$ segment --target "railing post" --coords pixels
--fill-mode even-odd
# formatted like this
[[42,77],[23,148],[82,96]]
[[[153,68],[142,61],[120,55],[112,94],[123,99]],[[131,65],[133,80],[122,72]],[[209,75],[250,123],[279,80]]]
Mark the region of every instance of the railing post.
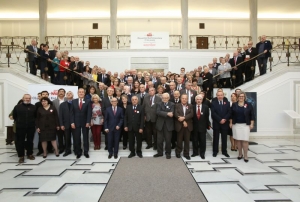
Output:
[[225,36],[226,42],[225,40],[226,47],[226,51],[227,49],[227,45],[228,43],[227,36]]
[[213,39],[214,37],[214,49],[216,49],[216,40],[214,35]]
[[288,59],[288,67],[289,65],[289,59],[290,55],[289,50],[290,45],[288,45],[287,50],[287,55],[286,55]]
[[70,40],[71,47],[71,51],[72,49],[72,43],[73,45],[72,36],[71,37],[71,42]]
[[8,62],[8,67],[10,67],[10,56],[9,45],[7,46],[8,50],[7,54]]
[[12,44],[12,50],[13,52],[13,47],[14,43],[13,38],[12,36],[11,46]]
[[84,39],[84,35],[83,37],[83,42],[82,40],[83,47],[83,51],[84,49],[84,43],[85,45]]

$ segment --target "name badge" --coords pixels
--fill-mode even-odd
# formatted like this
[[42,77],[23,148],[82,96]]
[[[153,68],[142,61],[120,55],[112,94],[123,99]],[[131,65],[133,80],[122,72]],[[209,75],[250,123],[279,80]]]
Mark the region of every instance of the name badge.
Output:
[[201,115],[203,115],[203,112],[201,112]]
[[139,111],[136,112],[139,113]]
[[82,101],[82,103],[85,103],[85,101]]
[[246,58],[250,58],[250,55],[246,55]]

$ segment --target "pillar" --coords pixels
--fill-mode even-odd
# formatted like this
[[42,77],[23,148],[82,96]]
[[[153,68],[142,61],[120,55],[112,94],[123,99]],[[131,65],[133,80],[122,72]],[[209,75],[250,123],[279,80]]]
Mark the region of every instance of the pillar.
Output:
[[250,16],[250,24],[249,22],[250,26],[250,35],[252,38],[253,44],[256,44],[258,40],[257,29],[257,1],[259,0],[249,0]]
[[39,0],[39,44],[44,43],[46,42],[45,38],[47,35],[47,8],[48,0]]
[[117,33],[117,4],[117,0],[110,0],[110,48],[112,49],[116,49],[117,47],[116,39]]
[[188,42],[189,44],[188,35],[188,0],[181,0],[181,27],[182,43],[182,49],[188,49]]

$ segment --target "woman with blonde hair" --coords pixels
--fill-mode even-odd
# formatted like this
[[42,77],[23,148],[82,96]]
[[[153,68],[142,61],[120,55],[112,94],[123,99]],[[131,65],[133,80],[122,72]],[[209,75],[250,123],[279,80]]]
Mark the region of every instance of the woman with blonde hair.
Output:
[[96,94],[94,94],[91,99],[92,103],[92,110],[91,127],[91,131],[93,136],[94,146],[94,150],[100,150],[101,140],[101,132],[104,121],[102,112],[101,107],[100,97]]

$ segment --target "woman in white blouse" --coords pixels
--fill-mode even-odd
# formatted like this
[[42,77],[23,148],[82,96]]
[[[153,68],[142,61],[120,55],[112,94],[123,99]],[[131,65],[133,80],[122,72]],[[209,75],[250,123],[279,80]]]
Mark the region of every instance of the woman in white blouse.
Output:
[[218,68],[219,79],[219,83],[220,87],[225,88],[229,88],[231,87],[231,83],[230,78],[231,78],[230,73],[231,69],[232,69],[230,64],[228,63],[226,63],[225,58],[222,58],[221,61],[221,63]]

